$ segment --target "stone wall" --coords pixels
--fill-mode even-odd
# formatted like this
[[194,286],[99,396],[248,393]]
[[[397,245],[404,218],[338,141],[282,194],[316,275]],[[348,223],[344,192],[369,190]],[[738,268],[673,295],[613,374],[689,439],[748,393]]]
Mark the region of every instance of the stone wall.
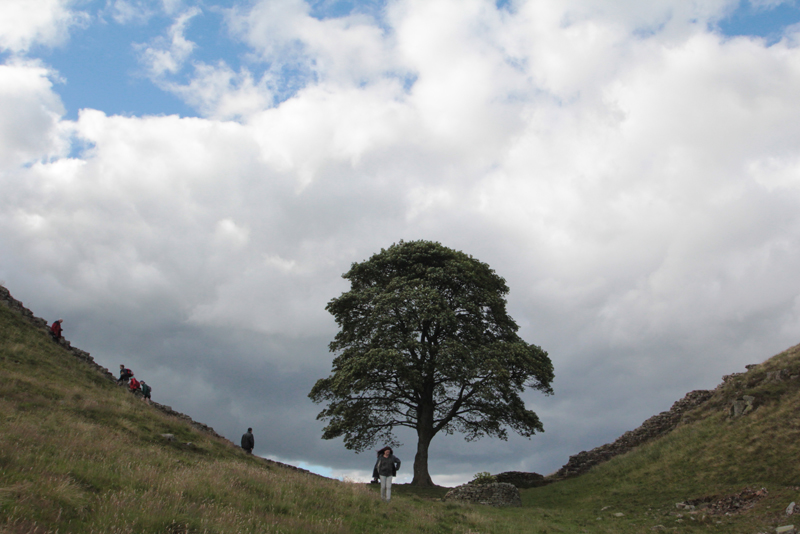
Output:
[[612,443],[603,445],[589,451],[583,451],[574,456],[570,456],[568,463],[547,479],[556,480],[574,477],[586,472],[592,467],[616,456],[628,452],[634,448],[668,433],[678,425],[686,412],[704,403],[712,396],[713,392],[708,390],[696,390],[689,393],[682,399],[674,403],[670,410],[663,412],[648,419],[637,429],[627,432]]
[[533,472],[527,472],[512,471],[508,472],[505,472],[494,475],[497,482],[504,483],[509,483],[520,489],[523,489],[537,487],[545,485],[549,483],[543,475]]
[[521,499],[519,491],[514,485],[507,483],[493,483],[491,484],[468,484],[456,487],[449,491],[443,498],[444,501],[453,501],[477,504],[484,504],[494,506],[521,506]]

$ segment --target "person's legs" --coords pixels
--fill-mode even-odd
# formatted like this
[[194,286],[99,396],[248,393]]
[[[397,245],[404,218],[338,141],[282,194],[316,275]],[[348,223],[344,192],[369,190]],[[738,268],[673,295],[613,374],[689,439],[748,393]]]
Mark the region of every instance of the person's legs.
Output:
[[392,476],[386,476],[380,475],[381,485],[381,498],[387,502],[391,500],[391,490]]

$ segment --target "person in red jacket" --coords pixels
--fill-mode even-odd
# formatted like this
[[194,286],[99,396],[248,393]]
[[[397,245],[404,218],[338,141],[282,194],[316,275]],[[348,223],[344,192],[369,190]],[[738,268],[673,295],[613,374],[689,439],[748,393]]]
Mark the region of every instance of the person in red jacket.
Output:
[[62,328],[61,324],[63,321],[63,319],[59,319],[54,322],[50,328],[51,335],[56,342],[60,342],[62,335]]
[[140,389],[140,384],[138,380],[134,377],[131,377],[129,383],[129,388],[132,393],[134,393]]

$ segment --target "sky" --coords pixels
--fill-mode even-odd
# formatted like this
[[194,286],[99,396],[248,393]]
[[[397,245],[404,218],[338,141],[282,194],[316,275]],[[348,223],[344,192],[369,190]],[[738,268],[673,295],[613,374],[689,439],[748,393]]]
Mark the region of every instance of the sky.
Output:
[[[467,442],[459,434],[433,438],[429,467],[435,483],[455,486],[484,471],[554,472],[574,454],[612,441],[694,389],[714,389],[723,375],[738,372],[800,342],[800,2],[776,0],[505,0],[224,0],[5,0],[0,3],[0,284],[48,322],[63,317],[65,337],[114,372],[123,363],[153,387],[153,398],[211,426],[235,442],[253,426],[257,454],[343,479],[368,480],[375,455],[348,451],[340,440],[322,440],[321,408],[306,397],[315,381],[329,375],[334,355],[327,349],[338,328],[324,306],[349,288],[341,273],[394,243],[424,238],[464,252],[488,264],[508,282],[508,307],[522,338],[547,350],[555,367],[554,396],[526,391],[523,399],[543,420],[544,434]],[[410,481],[416,438],[399,431],[400,482]]]

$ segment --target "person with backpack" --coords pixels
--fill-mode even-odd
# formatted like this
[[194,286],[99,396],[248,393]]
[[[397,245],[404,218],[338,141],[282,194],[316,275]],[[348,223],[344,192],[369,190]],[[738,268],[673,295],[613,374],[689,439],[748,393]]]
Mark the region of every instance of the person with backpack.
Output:
[[143,395],[143,400],[147,403],[149,404],[151,399],[151,394],[152,388],[148,385],[146,384],[144,380],[143,379],[140,383],[140,389]]
[[388,503],[391,498],[391,490],[392,478],[396,475],[397,471],[400,467],[401,463],[400,459],[395,456],[391,447],[387,446],[378,451],[378,457],[375,468],[380,478],[381,488],[381,499]]
[[140,385],[139,381],[135,378],[130,376],[129,389],[131,393],[135,393],[140,390]]
[[133,373],[131,370],[124,367],[124,364],[120,364],[120,376],[118,380],[117,379],[117,384],[120,385],[124,383],[127,383],[129,379],[133,377]]
[[242,436],[241,441],[241,446],[248,454],[252,454],[252,450],[254,449],[254,437],[252,433],[252,428],[248,428],[247,432]]
[[63,319],[59,319],[54,322],[50,328],[50,333],[54,340],[58,343],[62,340],[62,327]]

